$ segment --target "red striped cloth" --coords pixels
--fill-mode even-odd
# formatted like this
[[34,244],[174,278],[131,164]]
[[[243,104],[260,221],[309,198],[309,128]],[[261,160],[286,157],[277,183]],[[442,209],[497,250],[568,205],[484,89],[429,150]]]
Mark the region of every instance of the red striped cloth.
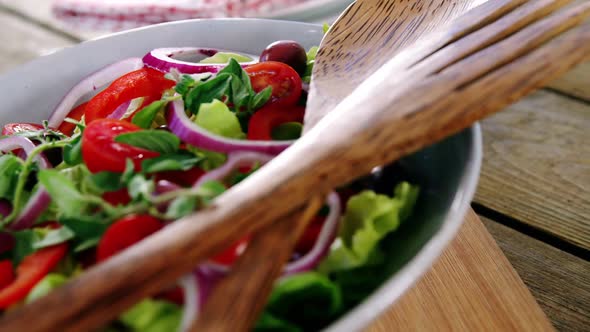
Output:
[[246,17],[254,17],[271,13],[276,10],[285,8],[309,0],[55,0],[52,8],[54,16],[68,25],[74,28],[94,30],[105,30],[116,31],[158,23],[195,18]]

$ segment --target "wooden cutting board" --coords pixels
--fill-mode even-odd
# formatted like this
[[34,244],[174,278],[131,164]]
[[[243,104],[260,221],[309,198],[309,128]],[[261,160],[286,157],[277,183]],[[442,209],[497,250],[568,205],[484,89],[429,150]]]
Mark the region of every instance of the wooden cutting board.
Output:
[[365,331],[369,332],[406,331],[554,331],[553,327],[527,288],[475,213],[470,208],[463,226],[457,236],[431,270],[404,296]]

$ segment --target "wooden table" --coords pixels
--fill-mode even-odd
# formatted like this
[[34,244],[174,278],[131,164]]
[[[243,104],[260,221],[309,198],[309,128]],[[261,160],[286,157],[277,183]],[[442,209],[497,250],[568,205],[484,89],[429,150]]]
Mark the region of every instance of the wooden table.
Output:
[[[472,206],[556,329],[564,331],[590,331],[590,186],[590,62],[581,65],[567,75],[501,113],[483,122],[484,140],[484,162],[479,186]],[[50,17],[49,10],[50,0],[0,0],[0,73],[36,57],[79,42],[96,34],[76,33],[63,28]]]

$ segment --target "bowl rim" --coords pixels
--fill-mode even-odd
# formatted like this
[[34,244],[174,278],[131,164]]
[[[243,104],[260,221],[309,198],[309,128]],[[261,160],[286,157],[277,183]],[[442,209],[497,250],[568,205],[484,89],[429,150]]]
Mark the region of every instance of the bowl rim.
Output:
[[466,171],[461,175],[457,190],[454,195],[449,209],[443,218],[443,223],[439,229],[416,254],[405,265],[382,284],[368,297],[322,331],[326,332],[357,331],[366,327],[386,310],[393,305],[430,270],[457,234],[464,221],[477,187],[483,156],[483,141],[480,123],[476,123],[468,129],[471,136]]
[[[468,154],[468,159],[465,166],[465,172],[461,175],[458,185],[458,189],[454,194],[450,207],[443,217],[442,225],[435,233],[404,266],[390,277],[362,302],[325,328],[325,332],[358,331],[365,327],[387,309],[395,303],[416,283],[429,271],[435,262],[454,238],[462,225],[477,186],[481,168],[483,151],[482,134],[480,124],[476,123],[467,129],[470,135]],[[193,19],[168,22],[107,34],[86,40],[58,51],[105,39],[138,31],[156,29],[166,26],[192,24],[197,21],[213,21],[217,24],[227,22],[262,21],[279,24],[305,27],[322,28],[319,24],[267,18],[212,18],[210,19]],[[19,74],[17,73],[26,67],[33,66],[51,54],[37,58],[1,73],[0,77],[6,77]]]

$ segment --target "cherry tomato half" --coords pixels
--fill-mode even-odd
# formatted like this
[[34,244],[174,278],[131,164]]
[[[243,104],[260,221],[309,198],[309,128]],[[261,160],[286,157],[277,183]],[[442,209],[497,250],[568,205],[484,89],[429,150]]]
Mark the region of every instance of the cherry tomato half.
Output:
[[175,85],[174,81],[166,79],[163,73],[154,69],[146,67],[126,74],[113,81],[107,88],[96,95],[88,102],[85,108],[85,122],[88,124],[100,118],[106,118],[118,108],[122,104],[136,98],[145,97],[143,104],[144,106],[156,100],[160,99],[164,91],[171,88]]
[[22,132],[29,131],[39,131],[44,129],[42,125],[33,123],[11,123],[4,125],[4,126],[2,130],[2,135],[8,136],[11,135]]
[[51,271],[55,268],[60,261],[67,253],[67,243],[60,244],[43,248],[25,257],[16,269],[16,277],[13,282],[0,290],[0,309],[5,309],[25,298],[31,289]]
[[279,105],[268,105],[255,112],[249,121],[247,137],[250,140],[272,140],[272,129],[281,124],[289,122],[303,122],[305,108],[301,106],[296,106],[286,107]]
[[250,77],[252,87],[255,92],[259,92],[268,86],[272,86],[272,94],[270,99],[267,104],[272,104],[288,106],[296,104],[301,95],[302,85],[301,79],[295,70],[288,65],[280,62],[272,61],[268,61],[250,65],[244,69]]
[[102,171],[119,172],[123,172],[125,169],[126,158],[130,158],[134,163],[136,172],[140,170],[142,160],[157,157],[159,153],[139,148],[126,144],[115,142],[114,138],[120,134],[141,130],[141,128],[131,123],[119,120],[109,119],[100,119],[89,124],[84,131],[82,138],[82,153],[83,159],[90,171],[94,173]]
[[[82,117],[85,113],[85,108],[87,104],[88,103],[84,103],[80,105],[71,110],[66,117],[69,118],[79,121],[80,121]],[[76,125],[72,123],[64,121],[63,121],[57,129],[66,135],[71,136],[73,133],[75,129]]]
[[160,180],[166,180],[176,184],[180,186],[186,187],[190,187],[197,182],[200,177],[206,173],[200,167],[194,167],[186,171],[165,171],[157,173],[155,177],[156,182]]
[[316,243],[325,221],[325,217],[320,216],[316,216],[307,227],[305,231],[299,239],[296,245],[295,250],[298,254],[304,255],[308,253],[313,247]]
[[217,263],[225,265],[232,265],[237,259],[245,250],[250,239],[248,236],[238,241],[222,252],[212,257],[211,260]]
[[98,244],[97,253],[97,260],[101,262],[131,246],[159,230],[163,227],[163,223],[159,220],[149,215],[130,215],[116,221],[108,227],[105,233]]

